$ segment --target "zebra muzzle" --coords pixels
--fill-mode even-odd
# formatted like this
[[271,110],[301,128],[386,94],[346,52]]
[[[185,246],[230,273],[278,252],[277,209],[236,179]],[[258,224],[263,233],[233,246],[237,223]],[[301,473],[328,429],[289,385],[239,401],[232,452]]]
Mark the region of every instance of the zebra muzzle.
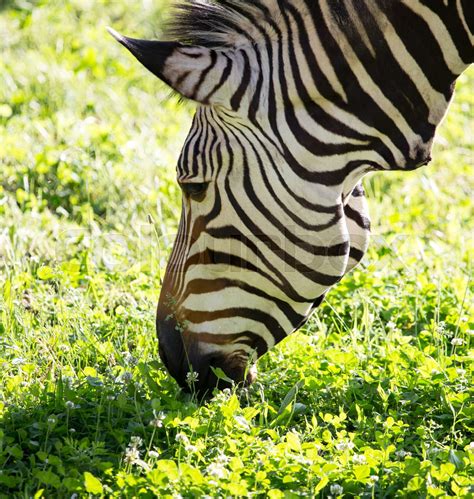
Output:
[[157,325],[159,341],[159,350],[160,356],[169,373],[178,383],[184,392],[196,394],[199,399],[211,397],[215,388],[222,389],[231,388],[236,384],[240,386],[248,386],[256,380],[257,373],[255,365],[250,365],[247,352],[239,351],[229,353],[222,352],[217,349],[208,350],[209,345],[199,341],[199,335],[191,335],[181,328],[178,321],[171,315],[162,316],[157,319]]

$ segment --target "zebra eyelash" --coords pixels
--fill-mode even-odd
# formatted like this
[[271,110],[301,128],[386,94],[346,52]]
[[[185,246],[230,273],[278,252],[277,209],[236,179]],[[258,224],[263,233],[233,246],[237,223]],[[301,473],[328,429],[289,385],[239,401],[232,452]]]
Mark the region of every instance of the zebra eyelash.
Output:
[[190,181],[186,183],[180,183],[180,186],[184,195],[187,197],[191,198],[196,201],[202,201],[205,196],[209,186],[209,182],[198,182],[200,183],[195,182],[191,183]]

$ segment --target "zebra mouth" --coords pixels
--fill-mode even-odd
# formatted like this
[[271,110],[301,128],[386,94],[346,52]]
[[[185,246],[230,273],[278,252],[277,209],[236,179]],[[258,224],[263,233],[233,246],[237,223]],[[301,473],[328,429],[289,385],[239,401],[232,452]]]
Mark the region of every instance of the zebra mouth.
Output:
[[196,395],[199,400],[203,400],[211,398],[215,389],[221,390],[230,389],[237,387],[237,389],[248,387],[257,380],[257,371],[255,365],[248,367],[248,361],[239,357],[223,356],[206,359],[196,370],[192,369],[187,373],[185,382],[178,380],[184,392]]
[[198,375],[197,382],[193,388],[201,397],[208,398],[212,396],[214,389],[222,390],[228,388],[230,389],[234,387],[241,388],[248,387],[256,381],[257,377],[257,370],[255,365],[249,366],[248,359],[240,356],[221,356],[217,358],[210,358],[204,378],[200,380]]

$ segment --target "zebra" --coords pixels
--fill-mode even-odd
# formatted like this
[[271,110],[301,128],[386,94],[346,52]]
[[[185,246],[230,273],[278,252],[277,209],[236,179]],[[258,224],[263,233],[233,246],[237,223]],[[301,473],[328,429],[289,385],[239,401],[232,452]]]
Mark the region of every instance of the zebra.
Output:
[[197,110],[178,161],[176,178],[182,190],[182,213],[176,240],[168,263],[157,312],[159,354],[168,371],[185,391],[194,390],[200,397],[236,383],[249,384],[255,380],[255,360],[304,324],[323,300],[327,292],[361,261],[369,245],[370,219],[361,180],[367,172],[386,170],[412,170],[428,164],[436,129],[444,117],[453,94],[455,81],[474,59],[474,3],[470,0],[187,0],[177,4],[164,42],[128,38],[110,29],[111,34],[149,70],[182,97],[197,102]]

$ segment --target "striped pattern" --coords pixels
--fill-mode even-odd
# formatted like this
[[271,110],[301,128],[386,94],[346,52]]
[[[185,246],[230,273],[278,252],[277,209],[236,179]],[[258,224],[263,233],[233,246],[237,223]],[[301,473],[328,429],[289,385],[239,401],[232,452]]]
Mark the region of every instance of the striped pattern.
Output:
[[178,164],[178,180],[183,189],[183,211],[179,232],[168,267],[158,310],[160,352],[172,375],[185,387],[189,363],[199,374],[198,389],[210,389],[217,381],[208,366],[222,367],[229,377],[242,381],[246,366],[303,324],[328,290],[361,260],[367,248],[370,225],[361,179],[367,172],[377,170],[411,170],[429,162],[434,135],[452,97],[455,80],[473,60],[474,3],[470,0],[222,0],[209,3],[196,1],[180,4],[169,32],[174,42],[148,42],[116,36],[144,65],[182,95],[200,103]]

